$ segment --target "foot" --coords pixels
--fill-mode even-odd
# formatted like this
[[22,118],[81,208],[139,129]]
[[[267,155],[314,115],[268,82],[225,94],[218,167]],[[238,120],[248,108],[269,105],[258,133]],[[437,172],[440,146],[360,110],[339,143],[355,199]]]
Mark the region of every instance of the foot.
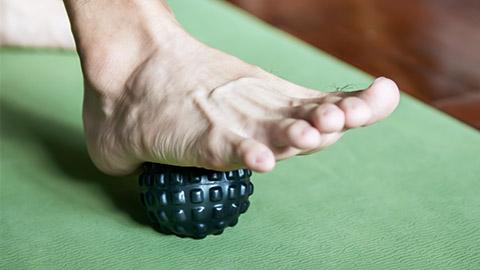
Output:
[[227,170],[246,167],[258,172],[266,172],[273,169],[277,161],[301,154],[313,153],[335,143],[346,130],[370,125],[388,116],[396,107],[399,101],[399,92],[395,82],[385,78],[377,78],[368,89],[350,93],[326,93],[305,88],[286,81],[234,57],[209,47],[195,40],[176,24],[170,27],[168,43],[155,36],[132,47],[143,49],[106,48],[90,50],[95,57],[84,54],[83,65],[86,82],[84,109],[84,122],[89,152],[95,164],[105,173],[118,175],[131,173],[146,161],[182,166],[193,166],[219,170]]

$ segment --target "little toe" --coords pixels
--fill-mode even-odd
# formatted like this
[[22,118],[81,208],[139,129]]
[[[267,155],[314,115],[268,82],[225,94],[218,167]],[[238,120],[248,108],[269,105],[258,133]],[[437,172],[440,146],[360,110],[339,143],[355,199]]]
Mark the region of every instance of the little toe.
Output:
[[362,126],[367,124],[372,117],[372,113],[371,109],[366,102],[362,99],[354,96],[350,96],[342,99],[338,102],[338,106],[343,110],[345,117],[345,128],[353,128]]
[[280,121],[281,122],[275,123],[276,127],[272,129],[273,134],[272,135],[273,144],[277,147],[292,147],[300,149],[311,149],[317,147],[320,143],[320,133],[306,121],[292,118],[288,118]]
[[273,152],[264,144],[254,139],[241,136],[233,132],[221,129],[212,129],[199,145],[203,145],[205,147],[196,147],[198,148],[201,161],[200,163],[202,167],[217,170],[227,170],[245,167],[258,172],[266,172],[272,170],[276,161]]
[[241,162],[248,168],[255,171],[260,172],[266,172],[270,171],[274,168],[275,164],[275,157],[272,151],[265,145],[253,139],[245,139],[238,145],[236,153],[239,158],[241,158]]

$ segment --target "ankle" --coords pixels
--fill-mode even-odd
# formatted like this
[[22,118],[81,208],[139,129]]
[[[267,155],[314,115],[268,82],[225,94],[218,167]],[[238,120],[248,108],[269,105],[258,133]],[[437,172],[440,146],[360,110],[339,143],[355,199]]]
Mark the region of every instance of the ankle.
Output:
[[87,87],[97,92],[101,95],[113,95],[122,89],[129,77],[139,65],[144,62],[157,50],[167,50],[175,45],[171,44],[182,30],[169,9],[163,1],[126,0],[117,1],[108,5],[102,1],[92,1],[79,5],[77,1],[66,1],[66,5],[71,20],[77,46]]

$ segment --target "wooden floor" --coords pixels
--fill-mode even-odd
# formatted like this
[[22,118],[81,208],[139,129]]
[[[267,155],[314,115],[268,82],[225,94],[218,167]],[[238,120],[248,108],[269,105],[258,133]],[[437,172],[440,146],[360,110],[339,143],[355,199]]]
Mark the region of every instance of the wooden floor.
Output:
[[381,75],[394,79],[402,90],[480,130],[480,0],[406,0],[402,1],[382,0],[227,0],[265,21],[375,76]]

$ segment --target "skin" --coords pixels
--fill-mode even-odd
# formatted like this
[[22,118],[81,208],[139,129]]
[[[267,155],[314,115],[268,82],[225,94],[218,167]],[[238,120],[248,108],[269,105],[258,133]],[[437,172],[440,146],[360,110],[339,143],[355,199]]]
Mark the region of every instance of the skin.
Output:
[[327,93],[305,88],[284,80],[257,67],[203,44],[192,37],[182,28],[165,2],[148,0],[90,1],[64,0],[70,20],[85,80],[83,118],[88,150],[95,165],[106,174],[123,175],[133,173],[144,161],[149,161],[174,165],[203,167],[218,170],[227,170],[246,167],[258,172],[268,172],[274,168],[276,161],[302,154],[309,154],[320,150],[336,142],[346,130],[370,125],[383,119],[393,112],[399,101],[399,90],[393,81],[382,77],[377,79],[366,89],[348,93]]
[[61,0],[0,0],[0,46],[29,47],[62,49],[71,50],[75,48],[74,42],[65,8]]

